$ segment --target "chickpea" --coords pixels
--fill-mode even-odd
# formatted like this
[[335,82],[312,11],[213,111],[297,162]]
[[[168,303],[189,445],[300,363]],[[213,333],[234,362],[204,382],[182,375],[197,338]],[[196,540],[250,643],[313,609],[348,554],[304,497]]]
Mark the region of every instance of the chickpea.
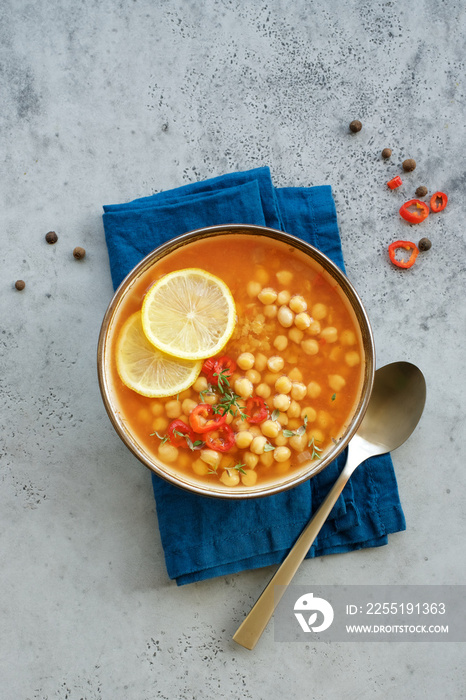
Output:
[[234,418],[233,414],[231,412],[227,412],[225,419],[225,422],[229,425],[231,424]]
[[293,382],[291,388],[291,397],[298,401],[302,400],[306,396],[307,390],[306,385],[301,382]]
[[320,334],[321,330],[321,325],[319,321],[317,320],[312,320],[307,330],[308,334],[314,336],[316,336]]
[[340,375],[336,374],[333,374],[328,376],[328,383],[331,389],[335,391],[339,391],[344,388],[346,384],[346,380]]
[[234,418],[232,422],[232,427],[238,432],[245,431],[249,430],[250,426],[249,422],[247,420],[243,420],[239,415],[238,417]]
[[239,449],[243,449],[249,447],[253,440],[254,436],[252,432],[248,431],[241,431],[235,434],[235,439],[236,445]]
[[277,316],[278,308],[275,304],[270,304],[272,305],[266,305],[264,308],[264,316],[267,318],[274,318]]
[[155,419],[152,424],[152,427],[155,433],[156,432],[162,433],[167,429],[169,422],[167,418],[163,416],[160,416]]
[[279,372],[283,369],[284,365],[284,361],[282,357],[278,356],[273,356],[268,359],[267,364],[268,369],[272,372]]
[[206,404],[212,405],[216,404],[218,401],[218,397],[216,393],[214,392],[208,392],[204,394],[203,395],[203,403],[208,403]]
[[299,329],[303,331],[309,328],[311,324],[312,320],[310,316],[306,312],[302,312],[297,314],[294,320],[295,326]]
[[290,300],[289,305],[292,310],[297,314],[307,311],[307,304],[303,296],[299,295],[293,295]]
[[279,434],[275,439],[275,445],[278,446],[282,446],[287,444],[289,439],[282,434]]
[[251,396],[253,391],[253,385],[251,381],[245,377],[242,377],[235,380],[234,385],[234,389],[237,394],[243,398],[247,398]]
[[279,433],[281,428],[280,424],[276,421],[270,419],[263,422],[260,427],[263,435],[269,438],[276,438]]
[[294,431],[301,427],[303,425],[303,421],[299,419],[295,418],[291,418],[293,419],[290,419],[287,426],[289,430]]
[[321,430],[317,428],[313,428],[309,433],[309,439],[313,439],[316,444],[318,445],[323,443],[325,438],[324,439],[324,434]]
[[307,418],[308,423],[316,421],[317,412],[313,407],[307,406],[301,410],[301,417],[302,419]]
[[342,352],[342,348],[338,345],[334,346],[329,354],[329,358],[331,361],[336,362],[340,360]]
[[273,304],[276,301],[278,294],[273,288],[269,287],[265,287],[260,291],[258,295],[258,299],[265,305]]
[[230,487],[238,484],[240,480],[240,476],[237,470],[233,469],[225,469],[220,477],[220,481],[225,485]]
[[286,461],[281,463],[277,463],[275,470],[276,474],[283,474],[290,470],[291,465],[291,461]]
[[348,366],[352,367],[357,365],[360,361],[360,356],[358,352],[354,351],[351,351],[345,354],[345,361]]
[[258,455],[254,454],[251,452],[245,452],[243,455],[242,459],[246,466],[250,469],[254,469],[258,463],[259,459]]
[[197,402],[189,398],[185,398],[182,403],[182,407],[183,413],[189,416],[189,415],[193,409],[197,406]]
[[254,365],[255,361],[255,358],[253,354],[249,352],[242,352],[237,359],[237,364],[240,369],[245,370],[251,369]]
[[271,393],[271,387],[264,383],[260,383],[256,388],[255,393],[262,398],[266,399],[270,397]]
[[311,381],[307,386],[307,394],[309,397],[314,399],[319,397],[321,393],[321,387],[319,383],[315,381]]
[[313,339],[307,339],[302,341],[301,346],[301,347],[306,354],[311,356],[316,355],[319,351],[319,345],[317,341]]
[[299,404],[296,400],[292,400],[290,404],[290,406],[287,412],[287,414],[289,418],[296,418],[300,416],[301,414],[301,408]]
[[163,414],[164,410],[163,404],[160,402],[152,402],[150,408],[152,413],[154,417],[160,416]]
[[317,423],[320,428],[324,430],[327,430],[333,425],[334,421],[332,417],[328,412],[323,410],[319,410],[317,414]]
[[175,400],[170,400],[165,405],[165,410],[166,414],[169,418],[174,419],[178,418],[181,414],[182,410],[180,401]]
[[280,394],[289,394],[292,388],[292,384],[290,380],[286,375],[283,375],[277,379],[275,383],[275,390]]
[[232,457],[227,454],[223,454],[220,460],[219,467],[220,469],[224,469],[231,468],[232,464]]
[[260,372],[264,371],[267,365],[267,356],[262,353],[257,353],[255,361],[255,369]]
[[137,418],[138,422],[143,423],[147,423],[151,420],[152,416],[151,412],[146,408],[141,408],[137,413]]
[[283,290],[278,294],[277,299],[277,303],[280,305],[284,305],[288,304],[289,300],[290,300],[291,296],[290,292],[287,290]]
[[294,367],[288,374],[289,378],[293,381],[298,381],[298,382],[302,381],[302,372],[296,367]]
[[278,322],[285,328],[290,328],[293,324],[294,318],[294,314],[288,306],[282,305],[279,309],[277,314]]
[[302,330],[301,330],[296,327],[292,327],[294,328],[291,328],[288,334],[289,339],[293,342],[297,344],[300,344],[303,339],[304,334]]
[[317,303],[312,306],[311,314],[314,319],[319,321],[326,317],[327,313],[327,308],[325,304],[321,303]]
[[179,419],[187,425],[189,425],[189,419],[187,415],[183,414],[181,414],[179,418]]
[[322,329],[320,336],[326,340],[326,342],[331,343],[335,343],[338,338],[338,331],[335,327],[331,326],[329,326]]
[[276,273],[276,277],[279,283],[284,286],[287,286],[292,282],[293,278],[293,274],[291,271],[285,270],[281,270]]
[[273,342],[274,347],[280,352],[283,352],[286,348],[288,344],[288,340],[286,336],[284,335],[279,335],[277,336],[276,336]]
[[273,455],[275,461],[280,463],[289,460],[291,456],[291,451],[288,447],[284,446],[279,446],[274,450]]
[[341,333],[340,338],[340,340],[343,346],[344,345],[350,346],[356,344],[356,336],[354,332],[350,330],[345,330]]
[[250,426],[249,431],[253,436],[254,437],[261,436],[262,434],[261,429],[258,424],[253,424],[255,425]]
[[308,438],[306,432],[302,435],[294,435],[289,439],[289,444],[291,448],[298,452],[302,452],[307,446]]
[[251,470],[244,470],[244,474],[241,474],[241,480],[243,485],[246,486],[254,486],[257,480],[257,474],[255,471]]
[[214,469],[217,469],[220,463],[221,457],[222,455],[218,452],[207,448],[200,450],[200,459]]
[[272,466],[274,460],[273,455],[273,451],[271,450],[267,452],[265,452],[259,456],[259,460],[264,466],[268,468]]
[[199,458],[192,463],[192,468],[195,473],[201,476],[206,476],[209,472],[209,466]]
[[255,279],[257,280],[263,285],[267,284],[269,280],[270,276],[268,272],[264,267],[258,266],[257,266],[255,270],[254,275]]
[[257,384],[261,382],[261,377],[260,373],[256,370],[255,369],[251,369],[246,371],[245,375],[248,380],[253,384]]
[[255,454],[259,455],[263,453],[265,446],[268,442],[266,437],[262,435],[263,436],[255,436],[250,446],[250,450]]
[[195,383],[194,382],[193,387],[194,391],[198,392],[204,391],[207,389],[208,385],[207,378],[204,376],[199,376]]
[[283,427],[288,425],[289,418],[287,414],[288,413],[280,412],[278,417],[277,420],[280,424]]
[[178,466],[185,469],[190,465],[190,457],[185,453],[181,453],[178,457],[177,462],[177,466]]
[[261,286],[260,282],[252,280],[251,280],[247,283],[246,290],[247,294],[250,298],[254,298],[257,297],[260,292],[262,287]]
[[173,462],[177,459],[179,451],[176,447],[167,442],[166,443],[160,444],[158,448],[158,454],[160,458],[164,461],[169,463]]
[[178,400],[182,401],[186,398],[190,398],[191,396],[191,389],[189,388],[178,394],[177,397]]
[[286,412],[289,409],[291,402],[290,396],[286,394],[281,393],[276,395],[275,395],[272,402],[275,409],[277,409],[282,412]]

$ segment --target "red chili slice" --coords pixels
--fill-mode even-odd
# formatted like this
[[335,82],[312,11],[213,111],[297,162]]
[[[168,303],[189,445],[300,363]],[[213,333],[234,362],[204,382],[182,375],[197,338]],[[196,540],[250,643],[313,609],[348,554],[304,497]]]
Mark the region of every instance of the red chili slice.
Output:
[[186,439],[187,437],[193,444],[196,439],[193,429],[180,419],[174,419],[169,425],[167,430],[169,438],[171,444],[177,447],[189,447],[188,443]]
[[400,176],[395,176],[394,178],[387,182],[387,186],[392,190],[402,185],[402,181]]
[[448,198],[446,194],[442,192],[437,192],[432,195],[430,202],[431,211],[436,213],[443,210],[447,206]]
[[254,396],[247,399],[245,411],[248,417],[247,419],[249,423],[256,424],[263,422],[267,418],[268,414],[268,409],[265,403],[264,399],[258,396]]
[[213,370],[210,374],[210,383],[218,386],[220,377],[222,377],[228,381],[229,381],[231,377],[237,366],[235,361],[230,357],[225,355],[216,360],[214,366]]
[[215,364],[217,359],[212,357],[205,360],[202,366],[202,370],[201,371],[206,375],[209,382],[210,384],[209,376],[213,373]]
[[229,425],[225,424],[216,429],[205,434],[205,445],[209,448],[219,452],[227,452],[235,445],[235,434]]
[[[390,261],[398,267],[406,269],[412,267],[418,255],[419,251],[416,245],[409,241],[396,241],[390,244],[388,249],[389,253]],[[396,258],[396,253],[398,249],[410,250],[412,251],[409,259],[405,260],[400,260]]]
[[[426,219],[429,214],[429,207],[425,203],[417,199],[413,199],[403,204],[399,211],[401,217],[410,223],[415,224],[420,223]],[[414,211],[410,207],[415,207]]]
[[226,420],[226,415],[220,414],[215,414],[211,405],[207,404],[198,404],[191,412],[189,416],[189,422],[193,431],[202,434],[218,428],[224,424]]

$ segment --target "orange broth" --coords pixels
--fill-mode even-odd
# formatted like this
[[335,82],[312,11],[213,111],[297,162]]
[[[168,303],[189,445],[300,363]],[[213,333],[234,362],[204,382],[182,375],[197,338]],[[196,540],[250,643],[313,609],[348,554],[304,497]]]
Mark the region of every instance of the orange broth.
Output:
[[[314,261],[300,251],[270,238],[232,234],[198,240],[169,253],[144,273],[121,304],[111,337],[111,382],[120,415],[136,440],[154,460],[165,465],[167,469],[195,481],[217,483],[238,488],[269,483],[313,462],[318,470],[319,457],[342,436],[350,422],[361,392],[364,358],[361,334],[353,312],[335,281]],[[278,436],[267,437],[268,451],[255,453],[250,447],[262,440],[242,448],[234,446],[226,453],[208,456],[213,465],[201,458],[202,449],[170,448],[163,438],[172,419],[180,418],[189,424],[189,407],[210,398],[211,404],[218,396],[199,395],[199,388],[207,382],[202,380],[178,396],[161,399],[147,398],[126,387],[119,378],[114,357],[115,342],[120,328],[130,315],[141,308],[144,295],[153,282],[168,272],[189,267],[201,268],[221,278],[229,287],[236,304],[237,322],[233,336],[219,355],[227,355],[237,361],[244,352],[254,355],[254,366],[246,370],[238,366],[229,382],[233,389],[238,379],[250,377],[253,396],[261,391],[268,408],[267,420],[278,425]],[[290,296],[304,300],[312,325],[302,330],[295,325],[300,306],[293,302],[298,310],[290,327],[284,327],[278,320],[278,309],[293,303],[279,304]],[[228,421],[235,434],[252,432],[254,438],[262,436],[262,428],[230,415]],[[281,295],[272,304],[265,304],[259,298],[264,287]],[[290,407],[284,411],[273,408],[278,393],[290,397]],[[283,368],[276,371],[267,367],[271,357],[283,360]],[[276,383],[281,377],[289,378],[296,400],[286,390],[286,379]],[[277,429],[269,424],[269,433]],[[246,434],[242,444],[249,440]]]

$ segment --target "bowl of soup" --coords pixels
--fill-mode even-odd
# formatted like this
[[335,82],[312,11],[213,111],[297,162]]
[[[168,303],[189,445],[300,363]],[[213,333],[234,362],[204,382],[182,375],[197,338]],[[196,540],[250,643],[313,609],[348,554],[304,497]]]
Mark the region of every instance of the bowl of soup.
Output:
[[[129,450],[153,473],[179,487],[206,496],[233,499],[261,497],[292,488],[319,473],[344,450],[364,416],[372,388],[375,365],[374,341],[367,313],[352,283],[328,257],[296,237],[266,227],[236,224],[210,227],[186,233],[156,248],[131,271],[118,288],[104,316],[98,343],[98,378],[104,405],[114,428]],[[129,386],[117,362],[125,329],[137,320],[151,289],[174,272],[197,269],[223,282],[234,303],[234,326],[225,345],[212,356],[199,358],[183,390],[168,396],[148,396]]]

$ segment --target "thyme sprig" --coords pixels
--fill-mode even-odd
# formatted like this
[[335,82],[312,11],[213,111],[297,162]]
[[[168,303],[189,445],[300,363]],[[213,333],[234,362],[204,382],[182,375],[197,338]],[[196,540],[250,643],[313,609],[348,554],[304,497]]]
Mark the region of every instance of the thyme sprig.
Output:
[[323,449],[316,446],[314,436],[311,438],[308,443],[308,447],[312,448],[311,460],[317,459],[321,459],[321,454],[320,454],[323,450]]

